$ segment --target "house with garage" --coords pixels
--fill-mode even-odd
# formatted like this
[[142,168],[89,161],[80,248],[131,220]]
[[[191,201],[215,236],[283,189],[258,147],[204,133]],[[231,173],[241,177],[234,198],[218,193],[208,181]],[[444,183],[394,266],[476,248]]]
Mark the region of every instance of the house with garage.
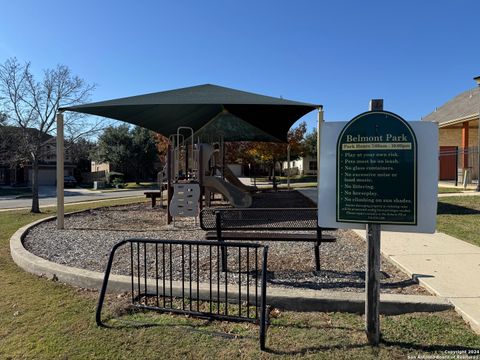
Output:
[[[56,183],[56,138],[50,135],[44,134],[39,135],[39,130],[31,128],[23,130],[18,127],[9,126],[3,128],[0,134],[0,186],[30,186],[32,179],[32,164],[26,155],[18,149],[20,142],[20,132],[27,131],[30,136],[41,136],[42,144],[42,150],[39,157],[39,185],[45,186],[54,186]],[[65,155],[65,175],[73,176],[75,167],[71,161],[68,150]]]

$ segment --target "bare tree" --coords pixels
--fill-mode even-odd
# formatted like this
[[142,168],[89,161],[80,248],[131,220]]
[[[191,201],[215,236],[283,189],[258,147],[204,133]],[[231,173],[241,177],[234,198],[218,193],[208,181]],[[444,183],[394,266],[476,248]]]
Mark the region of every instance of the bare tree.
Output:
[[[10,58],[0,65],[0,102],[7,117],[7,123],[16,126],[19,134],[15,157],[17,161],[21,159],[26,160],[32,165],[32,203],[31,212],[40,213],[38,190],[38,185],[39,162],[49,149],[56,149],[52,144],[52,137],[56,132],[56,114],[59,106],[68,106],[82,103],[87,101],[95,86],[72,74],[69,68],[63,65],[58,65],[53,69],[44,70],[42,80],[36,82],[29,62],[22,64],[15,58]],[[91,133],[99,128],[99,122],[93,123],[87,118],[77,114],[71,114],[65,120],[65,134],[71,141]]]

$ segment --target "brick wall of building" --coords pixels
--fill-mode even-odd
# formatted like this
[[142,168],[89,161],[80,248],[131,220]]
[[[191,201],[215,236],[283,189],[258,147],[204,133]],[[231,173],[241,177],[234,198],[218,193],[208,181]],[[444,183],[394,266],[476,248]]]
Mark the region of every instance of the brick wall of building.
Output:
[[[462,147],[462,128],[440,128],[439,131],[439,146],[455,146]],[[469,127],[469,147],[477,146],[478,132],[478,128]]]

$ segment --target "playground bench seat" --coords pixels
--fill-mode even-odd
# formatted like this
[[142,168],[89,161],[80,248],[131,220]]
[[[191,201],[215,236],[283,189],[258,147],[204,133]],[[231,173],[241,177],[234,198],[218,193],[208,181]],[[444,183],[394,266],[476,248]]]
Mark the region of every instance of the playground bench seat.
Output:
[[[295,233],[277,232],[260,232],[246,231],[221,231],[221,237],[225,240],[249,240],[253,241],[257,240],[268,241],[281,241],[304,242],[317,242],[317,234],[304,232]],[[217,239],[217,231],[210,231],[204,236],[208,240],[213,240]],[[322,235],[322,238],[320,242],[335,242],[336,238],[332,236]]]
[[151,205],[153,209],[156,205],[156,200],[157,198],[161,198],[162,194],[162,192],[158,191],[146,191],[144,193],[147,199],[150,198],[151,200]]
[[320,244],[327,242],[335,242],[336,238],[330,235],[324,235],[322,231],[337,230],[332,228],[322,228],[317,225],[317,208],[209,208],[201,210],[200,217],[200,224],[202,229],[207,231],[205,239],[223,241],[231,240],[242,241],[271,241],[314,242],[315,270],[320,271]]

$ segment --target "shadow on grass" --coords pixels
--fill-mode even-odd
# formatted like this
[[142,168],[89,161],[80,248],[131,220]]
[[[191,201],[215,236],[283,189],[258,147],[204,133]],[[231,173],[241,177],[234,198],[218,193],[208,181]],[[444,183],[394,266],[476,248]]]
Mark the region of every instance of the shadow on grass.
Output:
[[466,207],[448,203],[440,202],[438,202],[437,211],[437,215],[475,215],[480,214],[480,210]]
[[298,356],[315,353],[334,350],[350,350],[363,348],[367,348],[370,346],[367,344],[358,344],[346,345],[340,344],[342,345],[330,345],[332,346],[327,345],[313,346],[307,347],[297,350],[289,351],[285,351],[277,350],[267,347],[266,346],[265,352],[270,354],[279,355],[294,356]]
[[[349,288],[354,289],[365,289],[365,272],[363,271],[343,272],[326,270],[322,270],[319,272],[313,272],[314,275],[318,276],[318,279],[308,280],[302,280],[313,276],[306,276],[299,272],[300,280],[284,280],[280,277],[276,277],[274,273],[269,272],[267,275],[267,279],[268,283],[295,288],[318,290],[325,289],[345,289]],[[381,288],[388,289],[402,289],[411,286],[418,285],[418,281],[414,278],[395,282],[381,281]],[[382,272],[383,280],[388,279],[390,276],[384,272]],[[336,279],[334,282],[326,282],[324,278]]]
[[382,339],[380,343],[387,347],[396,347],[404,349],[420,351],[427,352],[443,352],[450,351],[467,351],[471,350],[478,351],[478,348],[474,347],[461,346],[455,345],[430,345],[418,344],[410,342],[392,341],[384,340]]
[[[346,351],[360,349],[370,349],[374,355],[381,351],[387,351],[394,348],[409,352],[441,353],[459,351],[476,351],[479,349],[473,347],[453,345],[433,344],[421,344],[413,342],[386,340],[382,338],[378,347],[372,346],[366,341],[359,343],[353,343],[349,344],[347,339],[352,338],[347,333],[363,333],[364,329],[358,327],[304,324],[296,323],[288,323],[286,324],[272,324],[268,327],[291,328],[304,330],[308,331],[313,330],[321,331],[338,330],[346,332],[343,343],[332,345],[313,345],[291,350],[283,350],[279,349],[274,345],[266,348],[264,352],[274,355],[299,356],[337,350]],[[172,329],[227,339],[248,339],[255,341],[258,339],[256,335],[252,335],[252,330],[247,334],[235,334],[219,331],[205,329],[217,321],[214,320],[198,318],[194,317],[195,323],[170,323],[148,322],[140,320],[132,320],[120,319],[114,315],[105,319],[106,322],[115,321],[117,324],[104,324],[103,327],[114,330],[125,329],[166,328]],[[128,311],[129,315],[146,313],[143,311]],[[267,345],[268,343],[268,330],[267,332]]]
[[[193,318],[198,323],[166,323],[150,322],[138,320],[127,320],[118,318],[113,316],[104,319],[101,327],[114,330],[133,329],[163,328],[181,329],[189,332],[229,339],[245,338],[246,337],[238,334],[232,334],[219,331],[215,331],[204,329],[207,325],[208,326],[214,322],[210,319],[202,319],[197,317]],[[109,322],[114,321],[114,324],[109,324]],[[140,312],[129,312],[132,314]]]
[[372,346],[368,343],[354,344],[322,345],[305,347],[297,350],[287,351],[277,350],[269,347],[265,348],[265,352],[276,355],[299,356],[309,354],[335,350],[350,350],[366,348],[367,349],[371,349],[373,353],[378,352],[381,350],[389,350],[389,348],[399,348],[403,350],[431,353],[442,353],[460,351],[464,352],[473,351],[478,351],[478,348],[454,345],[427,345],[410,342],[392,341],[381,339],[379,347]]

